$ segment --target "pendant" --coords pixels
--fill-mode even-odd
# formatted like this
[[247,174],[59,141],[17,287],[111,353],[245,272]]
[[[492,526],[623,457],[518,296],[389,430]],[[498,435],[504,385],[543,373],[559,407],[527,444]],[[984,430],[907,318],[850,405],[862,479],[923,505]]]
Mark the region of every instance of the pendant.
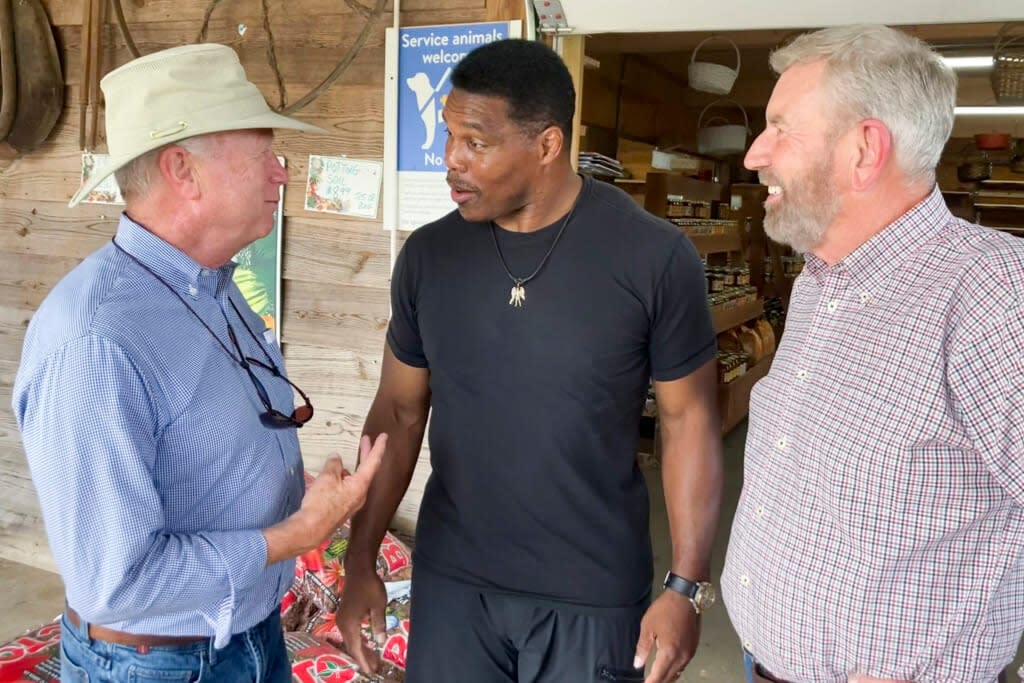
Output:
[[509,304],[515,307],[522,307],[523,304],[526,298],[525,289],[521,280],[517,280],[511,290],[511,296],[509,302]]

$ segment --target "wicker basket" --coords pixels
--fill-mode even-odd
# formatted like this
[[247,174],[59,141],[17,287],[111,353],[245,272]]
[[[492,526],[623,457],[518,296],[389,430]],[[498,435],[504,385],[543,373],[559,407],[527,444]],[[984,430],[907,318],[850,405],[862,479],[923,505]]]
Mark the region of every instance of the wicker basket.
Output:
[[996,99],[1000,104],[1015,105],[1024,104],[1024,22],[1006,23],[997,36],[993,58],[993,69],[991,75],[991,83]]
[[[698,121],[697,142],[699,153],[714,157],[721,157],[744,152],[747,146],[747,138],[749,131],[749,121],[743,107],[731,100],[716,100],[705,107],[701,112]],[[709,109],[722,104],[730,104],[740,109],[744,119],[744,125],[731,124],[722,116],[715,116],[708,120],[707,124],[717,120],[723,120],[725,125],[705,125],[704,118]]]
[[736,58],[736,69],[727,66],[709,62],[696,62],[697,53],[704,44],[717,37],[712,36],[703,40],[694,49],[688,69],[688,78],[690,87],[699,91],[722,95],[729,94],[739,73],[741,61],[738,46],[730,40],[723,37],[719,39],[730,43],[735,50]]

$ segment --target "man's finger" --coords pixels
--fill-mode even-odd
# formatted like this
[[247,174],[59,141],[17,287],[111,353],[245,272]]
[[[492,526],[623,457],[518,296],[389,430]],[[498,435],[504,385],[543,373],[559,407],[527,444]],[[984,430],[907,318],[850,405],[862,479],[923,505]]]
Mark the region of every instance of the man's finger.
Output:
[[642,624],[641,629],[641,633],[638,639],[633,665],[637,669],[641,668],[645,665],[649,655],[651,647],[654,641],[653,634],[648,631],[646,627]]
[[387,438],[387,434],[381,434],[371,448],[369,446],[369,440],[364,436],[365,442],[361,444],[359,465],[355,473],[352,477],[365,481],[367,486],[374,476],[382,461],[384,453],[386,449]]
[[361,670],[374,672],[376,667],[371,655],[373,654],[366,646],[363,640],[359,624],[346,623],[343,625],[339,624],[339,628],[345,648]]
[[663,683],[669,680],[669,676],[674,672],[677,666],[673,661],[670,653],[664,650],[659,647],[654,662],[651,667],[650,673],[646,679],[646,683]]
[[371,608],[370,613],[370,622],[371,628],[375,641],[379,646],[383,646],[386,641],[386,619],[384,610],[377,608]]
[[336,453],[331,453],[325,461],[323,466],[320,472],[320,476],[333,476],[341,478],[341,472],[345,469],[341,457]]

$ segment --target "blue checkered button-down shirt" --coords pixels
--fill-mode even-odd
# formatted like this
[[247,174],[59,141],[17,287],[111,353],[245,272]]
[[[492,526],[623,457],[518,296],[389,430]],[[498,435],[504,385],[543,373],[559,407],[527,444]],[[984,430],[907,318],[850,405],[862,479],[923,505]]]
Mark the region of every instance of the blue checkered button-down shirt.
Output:
[[[87,258],[56,286],[36,313],[28,330],[12,400],[53,553],[66,585],[68,602],[85,620],[134,633],[213,636],[219,648],[275,610],[293,578],[292,561],[266,567],[266,545],[261,530],[297,511],[303,494],[303,468],[295,430],[268,430],[257,418],[264,409],[249,378],[177,297],[135,261],[108,244]],[[226,328],[229,321],[247,355],[264,360],[257,342],[280,367],[284,363],[276,343],[231,280],[233,265],[208,270],[123,215],[117,233],[118,244],[164,279],[233,351]],[[294,399],[287,383],[256,367],[276,409],[290,414]],[[228,300],[233,300],[258,338],[250,336]]]
[[850,673],[922,683],[990,683],[1011,660],[1024,627],[1024,303],[1024,240],[953,218],[936,188],[926,199],[836,265],[830,266],[812,255],[795,283],[784,334],[769,374],[753,388],[744,469],[744,487],[735,516],[722,581],[725,603],[741,640],[774,677],[798,682],[845,683]]

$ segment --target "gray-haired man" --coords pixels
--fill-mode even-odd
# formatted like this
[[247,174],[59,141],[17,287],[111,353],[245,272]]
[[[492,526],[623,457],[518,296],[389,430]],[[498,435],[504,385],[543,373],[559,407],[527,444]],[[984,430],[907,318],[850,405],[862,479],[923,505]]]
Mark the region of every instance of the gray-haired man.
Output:
[[919,683],[991,682],[1012,658],[1024,624],[1024,367],[1024,242],[951,216],[935,183],[935,169],[952,127],[957,79],[932,50],[902,33],[877,25],[828,29],[801,37],[772,56],[772,65],[781,75],[767,108],[767,129],[751,146],[745,161],[769,188],[765,224],[768,235],[806,253],[807,265],[795,284],[785,332],[770,374],[753,389],[742,496],[736,514],[722,584],[726,603],[747,654],[750,679],[843,683],[866,676]]

